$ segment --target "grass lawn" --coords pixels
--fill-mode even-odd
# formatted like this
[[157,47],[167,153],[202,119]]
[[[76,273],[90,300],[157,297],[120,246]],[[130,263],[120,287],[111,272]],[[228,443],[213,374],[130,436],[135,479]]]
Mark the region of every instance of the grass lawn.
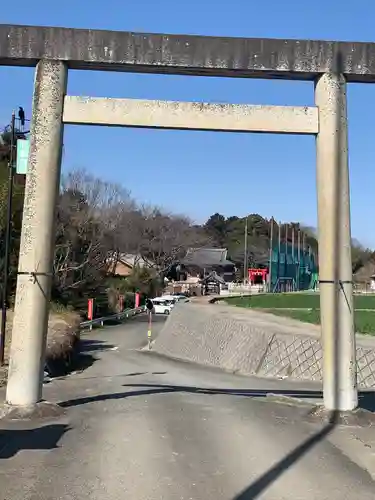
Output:
[[[228,304],[240,307],[262,309],[273,314],[288,317],[308,323],[320,324],[319,293],[287,293],[285,294],[266,294],[243,297],[234,297],[225,299]],[[375,335],[375,295],[354,295],[355,319],[355,323],[356,331],[363,334]]]
[[[310,310],[302,309],[298,310],[284,309],[267,309],[267,312],[277,315],[287,317],[308,323],[320,324],[320,310]],[[375,335],[375,311],[366,311],[356,310],[354,319],[356,332],[369,335]]]
[[[319,309],[319,293],[301,293],[262,294],[242,297],[234,297],[225,299],[229,304],[244,307],[275,309],[281,308],[296,309]],[[354,295],[354,305],[355,309],[373,309],[375,312],[375,294],[370,294],[366,295]]]

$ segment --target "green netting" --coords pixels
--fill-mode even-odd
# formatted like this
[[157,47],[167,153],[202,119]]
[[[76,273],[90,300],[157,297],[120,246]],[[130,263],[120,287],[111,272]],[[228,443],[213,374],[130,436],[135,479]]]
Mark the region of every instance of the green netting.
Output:
[[290,243],[287,244],[282,242],[279,249],[278,244],[274,245],[272,253],[271,272],[271,291],[279,287],[281,283],[289,283],[289,286],[293,286],[293,289],[300,290],[306,290],[315,287],[318,279],[318,268],[314,254],[302,250],[302,248],[299,253],[297,247],[293,248]]

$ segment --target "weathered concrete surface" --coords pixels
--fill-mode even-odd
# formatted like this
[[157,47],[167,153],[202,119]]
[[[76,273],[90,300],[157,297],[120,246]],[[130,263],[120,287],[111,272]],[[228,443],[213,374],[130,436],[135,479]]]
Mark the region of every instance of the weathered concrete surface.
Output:
[[308,107],[247,105],[149,100],[65,96],[63,121],[68,124],[75,124],[136,127],[202,130],[244,132],[289,133],[298,134],[318,134],[318,107]]
[[68,70],[63,62],[42,60],[37,64],[33,97],[33,115],[30,134],[30,151],[28,161],[28,172],[26,180],[18,270],[7,389],[7,401],[14,405],[32,405],[41,400],[44,362],[52,279],[55,241],[55,216],[60,179],[63,130],[62,116],[64,96],[66,92]]
[[297,79],[312,80],[319,75],[334,70],[338,58],[346,79],[353,82],[375,82],[375,43],[370,43],[303,40],[237,38],[185,35],[154,34],[67,28],[11,25],[0,25],[0,64],[9,64],[32,66],[43,58],[65,61],[74,69],[97,69],[125,71],[223,76]]
[[319,109],[319,133],[316,139],[317,185],[318,217],[320,310],[322,334],[322,341],[324,345],[324,383],[325,405],[327,409],[353,410],[357,405],[357,393],[355,367],[356,350],[355,341],[353,295],[353,278],[351,249],[352,245],[350,217],[350,202],[347,111],[347,85],[343,75],[327,74],[320,76],[315,85],[315,101]]
[[[22,500],[78,499],[105,500],[174,500],[178,499],[233,500],[314,500],[318,499],[343,500],[374,500],[374,486],[371,475],[375,470],[371,455],[375,442],[372,429],[333,428],[319,422],[307,423],[304,418],[310,406],[281,404],[266,396],[268,392],[285,393],[300,397],[320,397],[318,385],[237,376],[220,371],[134,351],[147,342],[147,318],[138,318],[124,325],[90,333],[87,339],[87,353],[100,358],[84,372],[46,385],[46,397],[51,401],[61,403],[66,415],[51,420],[9,423],[0,422],[1,499]],[[154,326],[155,335],[160,324],[158,319]]]
[[[192,302],[178,305],[170,316],[153,348],[156,352],[181,359],[188,360],[207,365],[220,367],[234,372],[265,377],[288,378],[302,380],[322,381],[322,350],[320,340],[320,329],[311,325],[306,325],[292,320],[258,312],[218,304],[212,305]],[[358,336],[357,345],[358,384],[362,388],[375,388],[375,339]]]

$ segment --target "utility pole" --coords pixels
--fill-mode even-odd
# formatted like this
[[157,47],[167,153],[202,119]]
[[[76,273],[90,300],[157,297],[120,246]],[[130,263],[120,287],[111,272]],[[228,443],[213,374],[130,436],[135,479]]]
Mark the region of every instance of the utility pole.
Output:
[[[291,242],[292,247],[291,249],[292,261],[293,269],[295,270],[295,231],[294,225],[292,225],[292,244]],[[296,286],[295,279],[293,281],[293,291],[295,291]]]
[[[281,221],[279,221],[278,226],[278,265],[277,270],[278,268],[277,275],[277,279],[281,278],[280,277],[280,264],[281,246],[281,225],[282,225]],[[279,286],[279,291],[280,289],[280,284]]]
[[[288,276],[288,223],[286,223],[285,228],[285,235],[284,252],[285,256],[284,257],[284,265],[283,276],[286,277]],[[286,281],[285,284],[286,291],[290,291],[289,288],[289,283],[290,282]]]
[[300,228],[298,228],[297,241],[297,258],[298,262],[297,269],[297,289],[299,292],[300,286],[300,271],[301,251],[301,232]]
[[288,228],[288,223],[286,223],[285,230],[285,254],[288,255],[288,232],[289,226]]
[[270,224],[270,235],[269,254],[269,292],[272,292],[272,265],[273,247],[273,235],[274,223],[274,219],[275,218],[271,217]]
[[11,122],[11,137],[9,158],[8,165],[8,182],[7,205],[6,233],[5,238],[4,263],[4,270],[2,296],[2,310],[1,321],[0,344],[0,366],[4,365],[5,344],[6,330],[7,308],[8,282],[11,244],[12,222],[12,210],[13,192],[14,170],[16,142],[15,125],[15,113],[13,110]]
[[245,224],[244,241],[244,267],[243,280],[243,284],[245,285],[247,280],[247,276],[248,258],[248,252],[247,248],[248,234],[248,217],[246,216]]
[[294,260],[295,248],[294,250],[295,243],[295,239],[294,226],[292,226],[292,246],[291,251],[293,263],[294,265]]

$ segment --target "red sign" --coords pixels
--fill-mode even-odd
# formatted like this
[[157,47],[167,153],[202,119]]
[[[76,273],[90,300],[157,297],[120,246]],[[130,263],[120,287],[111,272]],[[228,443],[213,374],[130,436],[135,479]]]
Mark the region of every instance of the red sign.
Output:
[[140,304],[140,295],[137,291],[135,294],[135,308],[138,308]]
[[94,305],[94,299],[88,299],[88,310],[87,317],[88,315],[88,320],[92,320],[93,319]]

